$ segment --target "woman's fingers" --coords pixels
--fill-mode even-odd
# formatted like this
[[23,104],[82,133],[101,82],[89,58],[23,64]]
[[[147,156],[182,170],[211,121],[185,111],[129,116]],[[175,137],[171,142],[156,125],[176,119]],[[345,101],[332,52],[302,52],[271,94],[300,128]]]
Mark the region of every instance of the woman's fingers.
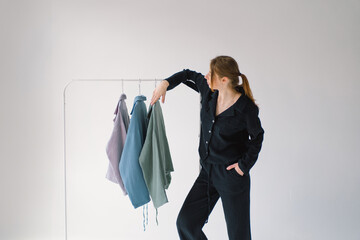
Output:
[[152,96],[151,103],[149,104],[153,105],[155,101],[156,97],[156,91],[155,89]]
[[152,100],[151,98],[151,103],[149,104],[153,105],[160,97],[160,96],[156,91],[153,95]]
[[237,163],[229,165],[226,169],[229,170],[233,168],[235,168],[236,164]]
[[157,88],[153,91],[153,95],[151,101],[151,105],[153,105],[157,100],[158,99]]
[[238,164],[235,168],[235,169],[242,177],[244,174],[240,168],[239,169]]
[[226,169],[229,170],[233,168],[235,168],[235,169],[242,177],[244,174],[240,168],[239,169],[238,163],[234,163],[234,164],[228,166]]
[[153,105],[155,101],[155,96],[153,96],[153,97],[150,104]]
[[162,95],[162,103],[164,103],[165,99],[166,92],[166,88],[163,88],[160,84],[158,87],[157,86],[153,92],[153,94],[150,104],[153,105]]

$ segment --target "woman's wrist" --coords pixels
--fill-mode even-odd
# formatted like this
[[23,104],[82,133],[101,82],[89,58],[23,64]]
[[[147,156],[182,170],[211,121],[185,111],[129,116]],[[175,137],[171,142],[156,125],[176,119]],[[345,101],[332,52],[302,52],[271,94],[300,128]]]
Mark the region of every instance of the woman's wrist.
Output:
[[167,88],[170,84],[167,80],[166,81],[165,79],[161,81],[165,83],[163,84],[166,84]]

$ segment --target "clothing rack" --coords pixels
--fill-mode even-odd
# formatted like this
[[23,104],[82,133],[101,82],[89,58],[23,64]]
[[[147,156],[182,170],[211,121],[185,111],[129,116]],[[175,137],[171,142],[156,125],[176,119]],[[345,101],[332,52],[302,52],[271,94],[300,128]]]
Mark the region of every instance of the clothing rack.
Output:
[[[124,93],[124,82],[137,83],[138,83],[139,89],[139,96],[141,93],[141,83],[144,82],[150,82],[154,81],[155,85],[154,86],[155,89],[157,85],[158,80],[160,82],[164,79],[158,79],[154,78],[156,79],[74,79],[67,83],[64,88],[63,93],[63,110],[64,116],[63,120],[64,132],[64,179],[65,193],[64,197],[65,205],[65,240],[69,239],[67,238],[68,234],[67,225],[68,227],[67,218],[67,183],[66,162],[67,164],[66,155],[66,91],[67,89],[72,83],[77,82],[122,82],[122,90]],[[199,170],[201,170],[201,166],[199,161]],[[200,128],[201,126],[201,119],[200,121]],[[200,138],[200,134],[199,132],[199,136]]]

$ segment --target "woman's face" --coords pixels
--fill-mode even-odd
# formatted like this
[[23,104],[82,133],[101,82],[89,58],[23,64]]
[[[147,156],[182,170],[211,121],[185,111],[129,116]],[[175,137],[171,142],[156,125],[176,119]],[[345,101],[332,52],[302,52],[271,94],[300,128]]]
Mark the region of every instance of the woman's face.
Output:
[[[213,78],[214,78],[212,82],[213,86],[211,87],[214,89],[218,89],[220,82],[220,80],[217,74],[215,73]],[[208,70],[210,71],[206,74],[205,78],[207,79],[207,83],[209,86],[210,88],[211,86],[211,70]]]

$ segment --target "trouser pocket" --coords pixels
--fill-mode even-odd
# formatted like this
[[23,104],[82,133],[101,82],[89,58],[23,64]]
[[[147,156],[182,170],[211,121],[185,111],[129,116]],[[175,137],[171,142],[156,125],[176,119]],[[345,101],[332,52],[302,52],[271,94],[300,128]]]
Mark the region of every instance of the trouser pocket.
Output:
[[237,172],[235,168],[231,168],[233,169],[227,170],[229,174],[229,175],[236,179],[242,179],[245,177],[243,176],[242,176]]

